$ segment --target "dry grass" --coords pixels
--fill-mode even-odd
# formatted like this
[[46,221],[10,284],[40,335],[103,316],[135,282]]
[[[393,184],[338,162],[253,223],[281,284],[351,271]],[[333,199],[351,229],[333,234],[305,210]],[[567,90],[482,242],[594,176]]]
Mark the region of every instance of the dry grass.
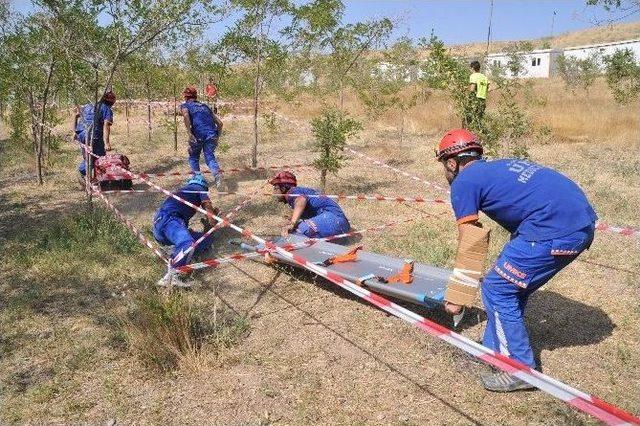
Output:
[[[216,311],[233,324],[250,324],[250,333],[222,333],[213,342],[244,336],[236,345],[201,343],[197,356],[178,357],[178,368],[162,375],[146,368],[138,354],[149,352],[146,340],[131,352],[120,321],[163,273],[163,269],[144,248],[116,254],[109,250],[110,232],[106,232],[90,253],[67,252],[57,245],[26,245],[23,256],[11,255],[0,271],[0,303],[11,308],[0,310],[0,382],[1,390],[0,423],[100,423],[112,418],[123,424],[338,424],[585,424],[593,421],[541,392],[512,395],[483,393],[475,377],[482,370],[457,351],[308,274],[248,262],[195,274],[196,288],[184,297],[205,313],[202,318],[211,320]],[[582,261],[571,265],[531,299],[528,316],[532,341],[547,373],[633,412],[640,412],[636,390],[640,374],[638,280],[640,260],[637,242],[621,236],[601,233]],[[638,147],[620,125],[606,138],[597,125],[585,126],[586,140],[572,139],[571,114],[563,115],[549,144],[530,143],[532,159],[554,166],[582,184],[603,220],[639,227],[640,199],[637,158],[628,158],[628,146]],[[3,141],[0,195],[1,249],[9,254],[64,217],[82,213],[83,197],[73,186],[75,147],[63,147],[62,161],[50,169],[44,189],[33,185],[33,175],[17,153]],[[415,206],[347,201],[343,206],[355,228],[413,217],[414,224],[362,237],[365,248],[440,265],[451,265],[456,236],[449,209],[439,205]],[[365,131],[354,143],[360,150],[410,172],[444,184],[442,172],[431,154],[441,132],[455,123],[445,100],[434,96],[412,111],[404,146],[398,146],[393,113],[366,125]],[[127,139],[123,116],[116,113],[113,145],[130,157],[135,170],[158,171],[186,170],[185,143],[174,153],[172,135],[157,128],[150,143],[139,121]],[[329,192],[436,195],[418,184],[354,158],[339,175],[328,177]],[[260,164],[283,164],[310,160],[306,148],[311,136],[302,126],[280,122],[275,134],[265,134],[260,149]],[[255,199],[234,221],[264,236],[277,234],[288,208],[266,197]],[[238,121],[225,124],[229,151],[219,156],[224,167],[247,165],[251,139],[250,123]],[[111,198],[148,234],[151,216],[164,197],[158,194],[122,195]],[[268,174],[241,173],[227,176],[229,187],[247,193],[261,186]],[[283,114],[306,119],[321,107],[306,99],[298,104],[278,106]],[[618,114],[637,128],[637,117],[607,103],[604,90],[599,101],[608,118]],[[224,241],[235,234],[226,230],[217,235],[212,257],[233,251]],[[302,169],[297,175],[304,185],[317,185],[318,172]],[[491,251],[494,257],[509,236],[495,228]],[[483,321],[468,323],[461,333],[479,339]],[[241,201],[240,196],[216,199],[224,212]],[[558,94],[557,109],[536,120],[563,114],[563,94]],[[157,181],[168,188],[178,187],[183,178],[163,178]],[[448,319],[433,311],[419,310],[422,314],[447,324]],[[362,118],[364,112],[351,97],[347,108]],[[138,338],[154,334],[137,327]],[[574,105],[593,119],[596,112]]]

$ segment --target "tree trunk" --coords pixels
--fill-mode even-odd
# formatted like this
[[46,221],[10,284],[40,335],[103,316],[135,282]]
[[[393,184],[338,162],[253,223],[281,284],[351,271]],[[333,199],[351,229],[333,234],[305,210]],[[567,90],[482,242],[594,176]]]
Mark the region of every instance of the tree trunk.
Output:
[[152,128],[151,119],[152,121],[150,94],[150,84],[147,78],[146,83],[147,107],[148,129],[148,142],[151,143],[152,135]]
[[178,133],[177,112],[177,92],[175,80],[173,85],[174,103],[174,135],[174,151],[178,152],[177,151],[178,147]]
[[125,101],[125,114],[126,122],[127,134],[127,138],[131,137],[130,136],[130,131],[129,104],[129,100],[128,96],[126,94],[127,98]]
[[342,112],[343,111],[344,97],[344,85],[342,80],[340,80],[339,93],[339,108]]
[[256,75],[254,83],[254,97],[253,101],[254,105],[253,118],[254,136],[254,140],[252,152],[252,167],[257,167],[258,141],[259,141],[258,128],[258,103],[260,91],[260,80],[261,51],[261,43],[259,43],[257,54],[256,69]]
[[326,191],[326,181],[327,171],[324,169],[322,169],[321,171],[320,182],[321,190],[324,194]]

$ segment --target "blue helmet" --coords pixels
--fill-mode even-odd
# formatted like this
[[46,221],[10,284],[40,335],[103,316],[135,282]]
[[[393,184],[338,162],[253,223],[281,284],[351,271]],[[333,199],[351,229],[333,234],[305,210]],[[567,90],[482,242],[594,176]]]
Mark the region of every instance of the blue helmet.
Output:
[[208,189],[208,184],[206,180],[202,174],[200,173],[196,173],[187,181],[187,185],[193,184],[197,184],[201,186],[206,189]]

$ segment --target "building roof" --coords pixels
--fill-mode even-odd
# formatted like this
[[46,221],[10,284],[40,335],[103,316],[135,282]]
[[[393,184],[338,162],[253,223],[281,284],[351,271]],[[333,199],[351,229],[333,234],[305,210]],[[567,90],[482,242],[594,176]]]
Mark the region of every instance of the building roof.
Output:
[[632,39],[628,40],[596,44],[586,45],[581,46],[569,47],[564,48],[565,51],[586,49],[589,48],[597,48],[610,46],[623,45],[633,43],[640,43],[640,39]]

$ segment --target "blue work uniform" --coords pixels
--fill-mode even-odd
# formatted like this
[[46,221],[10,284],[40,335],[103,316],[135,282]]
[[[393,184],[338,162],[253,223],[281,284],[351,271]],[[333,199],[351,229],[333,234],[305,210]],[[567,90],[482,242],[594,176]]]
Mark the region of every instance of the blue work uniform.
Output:
[[296,225],[295,233],[307,236],[313,238],[322,238],[344,233],[350,231],[350,224],[340,206],[333,200],[327,197],[305,197],[308,195],[320,195],[320,192],[312,188],[300,187],[294,187],[288,191],[287,203],[293,208],[297,197],[293,195],[298,195],[304,197],[307,202],[304,210],[300,218],[302,220]]
[[[103,130],[105,122],[113,123],[113,112],[111,107],[104,102],[100,102],[99,107],[97,127],[93,130],[93,153],[99,156],[106,155]],[[88,133],[93,126],[94,114],[94,104],[87,104],[81,107],[80,115],[75,130],[77,140],[82,144],[88,143]],[[79,165],[77,170],[84,176],[86,173],[86,165],[84,159],[84,150],[80,148],[83,160]]]
[[532,367],[536,366],[524,320],[524,312],[529,296],[575,259],[583,251],[589,248],[593,240],[597,216],[585,195],[578,185],[560,173],[532,162],[518,159],[502,159],[493,161],[479,160],[471,163],[460,172],[451,185],[451,200],[456,219],[461,223],[476,219],[480,210],[511,233],[511,240],[506,244],[492,268],[482,282],[482,298],[488,318],[483,341],[483,345]]
[[[163,203],[155,214],[153,222],[153,234],[155,239],[162,245],[173,245],[174,249],[171,258],[175,258],[179,253],[188,249],[195,241],[201,237],[204,233],[190,230],[188,226],[190,220],[195,214],[196,210],[169,196]],[[206,191],[203,187],[197,184],[187,184],[175,192],[177,196],[198,206],[202,206],[202,203],[209,200],[208,194],[199,192]],[[193,255],[205,251],[211,246],[213,241],[210,234],[189,254],[173,265],[175,267],[183,266],[189,263]]]
[[190,139],[188,151],[190,168],[195,172],[200,172],[200,167],[199,162],[201,152],[204,152],[205,162],[214,176],[220,175],[220,168],[215,155],[219,130],[214,119],[214,114],[209,106],[194,100],[188,100],[179,106],[182,109],[187,109],[191,123],[193,136],[194,134],[196,140]]

